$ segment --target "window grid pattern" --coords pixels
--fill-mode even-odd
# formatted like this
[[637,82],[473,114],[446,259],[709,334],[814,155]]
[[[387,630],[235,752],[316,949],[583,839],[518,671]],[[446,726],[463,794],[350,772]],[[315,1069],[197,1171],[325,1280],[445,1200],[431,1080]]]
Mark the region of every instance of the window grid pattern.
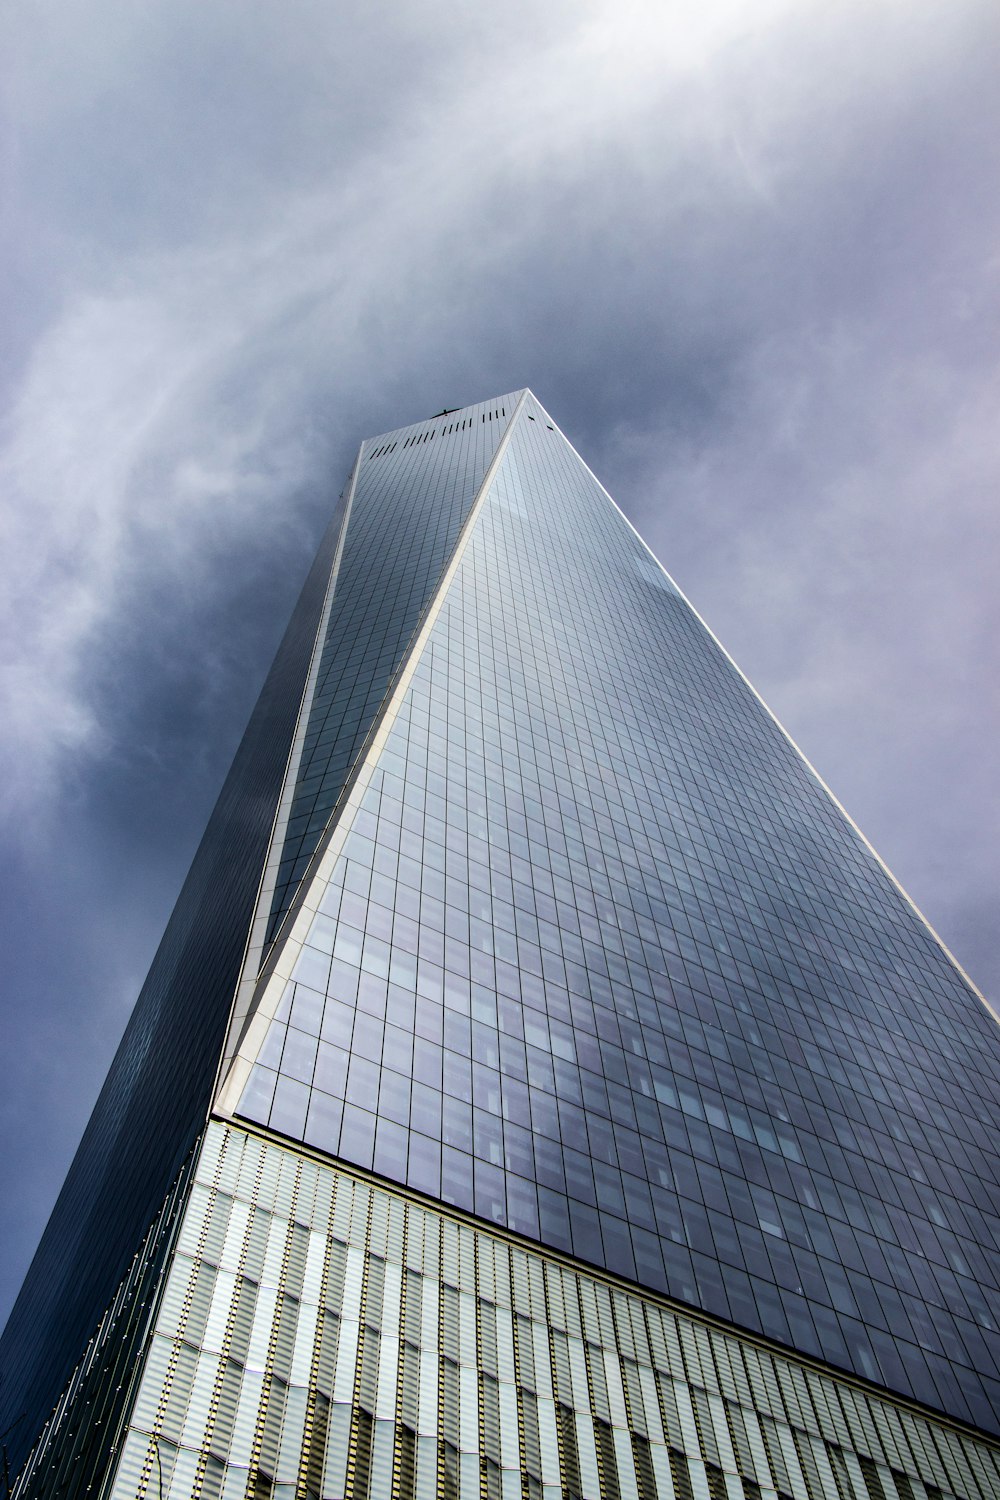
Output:
[[994,1431],[1000,1410],[1000,1211],[995,1121],[1000,1115],[1000,1031],[929,933],[574,454],[527,404],[469,542],[240,1104],[240,1114]]
[[111,1500],[164,1499],[351,1500],[524,1500],[608,1500],[751,1500],[994,1500],[1000,1488],[997,1448],[864,1390],[536,1253],[221,1123],[211,1124],[118,1462]]
[[367,736],[393,676],[443,570],[517,400],[516,393],[367,441],[363,446],[341,563],[331,610],[273,897],[267,941],[272,941]]

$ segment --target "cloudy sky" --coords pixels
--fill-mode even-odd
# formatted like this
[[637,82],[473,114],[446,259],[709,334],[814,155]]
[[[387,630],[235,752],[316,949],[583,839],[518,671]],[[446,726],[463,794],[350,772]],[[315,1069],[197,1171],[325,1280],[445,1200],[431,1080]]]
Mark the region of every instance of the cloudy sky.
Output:
[[1000,11],[994,0],[691,0],[509,0],[495,4],[262,1],[17,0],[5,15],[3,286],[0,741],[4,964],[0,1319],[27,1266],[327,515],[361,437],[529,383],[660,556],[985,993],[999,1000],[996,633],[999,511]]

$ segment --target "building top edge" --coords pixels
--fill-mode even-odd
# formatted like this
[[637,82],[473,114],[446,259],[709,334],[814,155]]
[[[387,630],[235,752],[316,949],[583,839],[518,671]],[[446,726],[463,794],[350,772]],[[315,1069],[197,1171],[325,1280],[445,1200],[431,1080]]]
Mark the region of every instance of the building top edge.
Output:
[[505,410],[506,416],[511,416],[520,398],[527,391],[525,387],[464,406],[455,408],[444,407],[433,415],[418,421],[365,438],[362,443],[362,449],[370,450],[374,447],[420,433],[427,429],[474,418],[490,410]]

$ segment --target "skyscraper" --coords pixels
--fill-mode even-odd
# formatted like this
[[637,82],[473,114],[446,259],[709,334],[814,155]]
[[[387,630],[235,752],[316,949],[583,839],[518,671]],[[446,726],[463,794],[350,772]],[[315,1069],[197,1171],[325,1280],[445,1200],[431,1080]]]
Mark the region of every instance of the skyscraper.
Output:
[[1000,1496],[1000,1031],[992,1013],[530,392],[523,390],[364,442],[3,1340],[5,1417],[27,1459],[16,1494],[190,1497],[584,1496],[889,1500]]

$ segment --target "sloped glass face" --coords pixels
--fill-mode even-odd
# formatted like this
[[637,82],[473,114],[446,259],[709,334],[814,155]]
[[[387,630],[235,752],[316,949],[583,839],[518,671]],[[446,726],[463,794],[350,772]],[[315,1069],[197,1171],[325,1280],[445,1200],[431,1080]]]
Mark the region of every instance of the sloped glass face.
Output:
[[516,393],[370,440],[364,444],[301,757],[273,898],[267,940],[272,941],[366,739],[393,676],[452,551],[486,471],[518,400]]
[[247,1085],[238,1113],[280,1132],[995,1430],[1000,1402],[998,1333],[1000,1032],[930,935],[542,410],[528,401],[455,575]]

